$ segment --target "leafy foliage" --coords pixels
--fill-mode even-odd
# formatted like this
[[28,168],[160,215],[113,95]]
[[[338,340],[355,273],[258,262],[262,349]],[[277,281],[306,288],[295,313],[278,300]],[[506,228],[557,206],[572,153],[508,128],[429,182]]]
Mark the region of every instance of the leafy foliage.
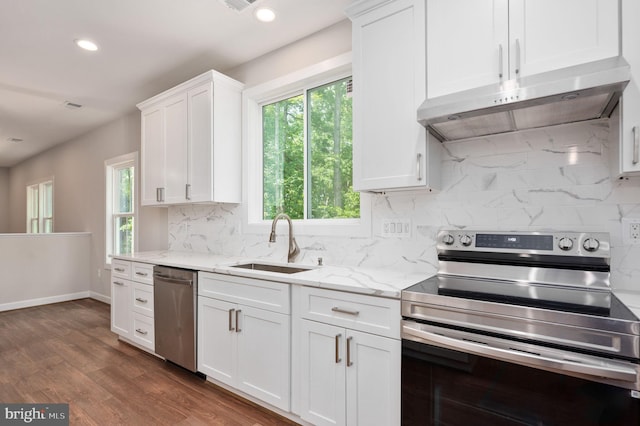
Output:
[[[352,103],[346,91],[348,78],[312,89],[306,92],[306,121],[308,137],[305,144],[305,98],[300,95],[263,106],[263,219],[270,219],[280,212],[285,212],[294,219],[305,219],[305,201],[307,204],[307,218],[358,218],[360,213],[359,194],[352,191]],[[305,171],[308,175],[306,181],[309,188],[305,197]],[[305,157],[305,145],[308,152]]]

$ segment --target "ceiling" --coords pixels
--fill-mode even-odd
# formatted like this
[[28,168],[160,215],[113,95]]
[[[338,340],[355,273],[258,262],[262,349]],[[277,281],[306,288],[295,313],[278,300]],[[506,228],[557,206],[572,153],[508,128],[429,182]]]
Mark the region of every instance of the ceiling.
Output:
[[[220,0],[3,0],[0,6],[0,167],[10,167],[57,144],[68,141],[136,109],[135,104],[209,69],[228,70],[345,19],[344,9],[351,0],[259,0],[240,12],[230,9]],[[276,20],[270,23],[258,22],[253,13],[260,6],[267,6],[277,12]],[[73,41],[80,38],[90,39],[98,44],[99,50],[94,52],[83,51]],[[78,110],[65,107],[65,101],[83,105]],[[23,139],[18,143],[8,140],[13,138]]]

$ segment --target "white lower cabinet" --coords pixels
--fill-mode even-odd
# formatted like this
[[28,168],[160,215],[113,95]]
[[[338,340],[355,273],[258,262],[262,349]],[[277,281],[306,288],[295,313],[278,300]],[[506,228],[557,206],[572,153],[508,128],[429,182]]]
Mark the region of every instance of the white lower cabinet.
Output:
[[131,299],[132,289],[132,285],[131,281],[116,276],[112,276],[111,285],[111,331],[125,338],[131,337],[132,321]]
[[111,296],[111,330],[120,336],[153,352],[155,348],[154,318],[153,281],[153,265],[114,259],[112,263]]
[[[199,273],[198,319],[198,371],[205,374],[210,378],[221,382],[285,411],[289,411],[290,405],[290,321],[288,297],[288,284],[221,276],[207,273]],[[255,292],[263,295],[270,294],[277,298],[286,293],[287,305],[270,304],[268,300],[252,300],[246,296],[252,285],[255,285]],[[285,310],[286,314],[249,305],[273,306],[276,311]],[[244,299],[248,303],[236,303],[240,299]],[[218,298],[208,297],[214,293]]]
[[[319,317],[324,313],[314,309],[326,304],[327,322],[321,322],[304,318],[300,319],[294,355],[298,357],[297,364],[298,374],[294,374],[298,383],[300,418],[316,425],[332,425],[391,426],[400,424],[400,384],[401,342],[399,338],[383,336],[357,330],[369,322],[361,319],[385,316],[383,311],[389,311],[389,325],[399,329],[399,301],[344,293],[345,301],[340,301],[340,292],[304,288],[300,291],[302,299],[300,316]],[[329,303],[314,304],[314,300],[321,299]]]

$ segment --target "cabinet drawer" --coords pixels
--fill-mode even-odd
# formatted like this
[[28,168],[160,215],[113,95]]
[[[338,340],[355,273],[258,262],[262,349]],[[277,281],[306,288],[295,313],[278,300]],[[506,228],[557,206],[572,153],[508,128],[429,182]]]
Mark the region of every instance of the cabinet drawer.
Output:
[[127,279],[131,278],[131,262],[116,259],[112,259],[112,276],[116,277],[127,278]]
[[153,351],[155,350],[154,319],[135,312],[133,314],[133,324],[132,337],[133,341]]
[[399,300],[389,299],[343,292],[307,287],[300,287],[300,311],[303,318],[318,321],[343,327],[398,339],[400,338],[400,329],[401,317]]
[[139,313],[153,318],[154,314],[154,299],[153,286],[146,284],[138,283],[134,283],[133,288],[133,300],[132,304],[134,312],[138,312]]
[[198,295],[232,302],[280,313],[290,314],[290,285],[288,284],[213,273],[199,272]]
[[135,281],[148,284],[153,284],[153,265],[144,263],[132,263],[132,279]]

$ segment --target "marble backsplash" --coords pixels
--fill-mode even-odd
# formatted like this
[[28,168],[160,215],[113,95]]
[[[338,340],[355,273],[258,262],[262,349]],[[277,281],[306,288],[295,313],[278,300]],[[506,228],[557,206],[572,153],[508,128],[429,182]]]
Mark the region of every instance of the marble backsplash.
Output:
[[[442,168],[442,190],[436,193],[404,192],[372,195],[372,236],[367,238],[343,236],[339,237],[295,235],[302,252],[298,262],[312,264],[321,256],[325,264],[382,268],[392,268],[399,271],[435,273],[437,266],[434,237],[440,228],[461,228],[491,230],[544,230],[609,232],[611,238],[612,286],[617,289],[640,291],[640,246],[624,246],[622,240],[621,217],[640,217],[640,179],[612,180],[609,167],[609,125],[607,121],[595,121],[444,144]],[[191,205],[170,207],[168,218],[169,246],[171,250],[203,252],[226,255],[237,255],[286,261],[286,238],[279,238],[277,243],[268,243],[268,233],[259,235],[243,232],[243,205]],[[411,220],[411,233],[408,238],[381,236],[382,221],[394,218]]]

